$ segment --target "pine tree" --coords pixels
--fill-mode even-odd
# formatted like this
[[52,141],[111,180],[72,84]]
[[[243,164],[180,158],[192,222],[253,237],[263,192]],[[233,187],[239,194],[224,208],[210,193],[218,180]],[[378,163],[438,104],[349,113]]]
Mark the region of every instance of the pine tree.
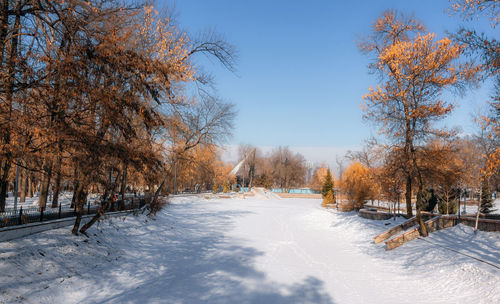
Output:
[[325,180],[322,187],[322,197],[325,198],[328,194],[329,191],[331,191],[333,195],[333,186],[334,188],[333,180],[330,171],[331,170],[327,170],[327,174],[325,178]]
[[488,181],[485,177],[482,181],[481,189],[480,208],[480,212],[484,214],[486,214],[490,213],[495,210],[490,209],[493,207],[491,196],[491,194]]

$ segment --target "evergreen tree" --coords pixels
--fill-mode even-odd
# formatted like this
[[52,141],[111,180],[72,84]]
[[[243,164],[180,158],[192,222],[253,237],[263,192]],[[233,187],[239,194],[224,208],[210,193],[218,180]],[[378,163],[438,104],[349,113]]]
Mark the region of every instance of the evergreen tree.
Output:
[[482,187],[481,191],[480,206],[480,212],[486,214],[490,213],[495,210],[490,209],[493,207],[491,196],[491,192],[489,186],[488,180],[485,178],[483,178],[481,186]]
[[328,168],[327,172],[322,188],[322,196],[324,199],[327,195],[329,191],[331,191],[333,195],[333,189],[334,185],[333,181],[332,176],[329,169]]

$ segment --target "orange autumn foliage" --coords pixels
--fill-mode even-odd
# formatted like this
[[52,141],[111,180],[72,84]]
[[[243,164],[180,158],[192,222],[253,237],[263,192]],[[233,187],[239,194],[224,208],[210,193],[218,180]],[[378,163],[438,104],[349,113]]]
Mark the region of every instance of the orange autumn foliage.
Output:
[[355,209],[360,209],[363,207],[365,200],[369,199],[373,191],[376,187],[371,176],[370,169],[366,167],[359,162],[351,163],[342,176],[341,185],[342,192],[346,194],[350,202]]

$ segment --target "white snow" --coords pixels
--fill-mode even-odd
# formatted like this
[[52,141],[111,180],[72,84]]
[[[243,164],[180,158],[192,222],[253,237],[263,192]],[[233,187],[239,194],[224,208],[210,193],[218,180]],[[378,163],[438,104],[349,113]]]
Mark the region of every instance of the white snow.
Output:
[[[465,211],[464,213],[463,202],[462,200],[460,203],[460,211],[463,216],[465,214],[470,215],[474,215],[477,213],[477,209],[478,207],[477,202],[473,203],[472,204],[469,200],[466,205]],[[493,199],[492,203],[491,214],[500,214],[500,198],[495,198],[497,199]],[[375,201],[372,206],[377,206],[394,208],[394,203],[385,201]],[[400,203],[401,208],[405,208],[406,204],[404,201]],[[413,205],[413,210],[415,214],[416,210],[414,204]],[[436,206],[435,212],[438,213],[437,208]],[[371,206],[371,202],[368,204]],[[397,204],[396,207],[397,209]]]
[[255,198],[239,199],[206,199],[193,196],[176,198],[156,218],[151,219],[143,215],[105,221],[89,230],[90,238],[71,236],[68,228],[53,230],[10,242],[0,243],[0,303],[256,303],[500,303],[500,270],[471,258],[440,247],[436,243],[500,266],[500,234],[481,232],[474,234],[471,228],[461,225],[431,234],[425,241],[416,240],[387,253],[383,244],[373,244],[373,237],[400,221],[372,221],[361,218],[354,213],[339,213],[321,208],[321,200],[295,199],[267,200]]
[[[24,207],[22,208],[38,207],[38,199],[39,201],[38,193],[34,193],[36,194],[32,197],[26,197],[23,203],[19,202],[19,196],[17,203],[17,208]],[[65,207],[69,207],[74,192],[65,191],[60,193],[58,202]],[[14,197],[11,191],[6,199],[6,208],[14,208]],[[88,200],[91,204],[95,204],[99,199],[99,195],[95,194],[88,194]],[[50,208],[52,201],[52,193],[48,198],[47,203],[47,207]]]

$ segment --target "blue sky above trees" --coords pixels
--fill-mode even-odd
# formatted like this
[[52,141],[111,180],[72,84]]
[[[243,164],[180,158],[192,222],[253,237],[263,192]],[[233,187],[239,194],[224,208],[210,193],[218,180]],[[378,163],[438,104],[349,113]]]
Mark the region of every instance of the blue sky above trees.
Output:
[[[234,103],[239,111],[233,138],[228,144],[233,145],[244,143],[267,147],[281,145],[293,147],[302,147],[302,151],[315,151],[309,147],[324,147],[305,157],[313,161],[323,160],[333,164],[336,153],[362,146],[364,140],[377,134],[372,126],[362,121],[361,99],[371,85],[377,86],[377,76],[368,74],[367,65],[371,60],[359,52],[356,43],[357,39],[368,33],[373,22],[385,9],[395,9],[406,14],[413,14],[427,26],[428,31],[437,33],[438,37],[443,37],[447,31],[453,32],[461,25],[467,25],[481,32],[492,33],[488,20],[474,20],[465,23],[458,15],[449,15],[449,0],[393,1],[277,1],[181,0],[157,1],[158,7],[174,7],[176,18],[180,26],[192,33],[213,29],[224,36],[238,51],[237,72],[233,74],[214,62],[199,62],[213,72],[220,96]],[[471,115],[484,106],[491,93],[491,85],[485,84],[479,89],[468,92],[465,97],[448,94],[444,97],[457,100],[457,110],[444,122],[450,127],[458,126],[466,133],[474,133],[475,127]]]

